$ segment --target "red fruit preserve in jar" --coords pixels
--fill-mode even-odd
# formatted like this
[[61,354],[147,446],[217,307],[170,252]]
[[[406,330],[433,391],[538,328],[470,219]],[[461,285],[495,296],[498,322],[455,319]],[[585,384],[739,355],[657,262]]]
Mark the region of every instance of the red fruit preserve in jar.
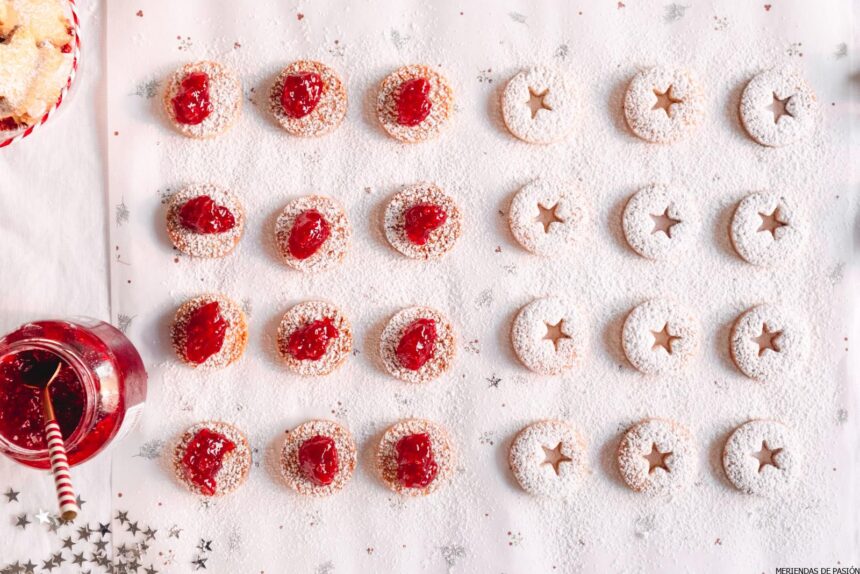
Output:
[[50,468],[42,411],[42,389],[33,387],[43,385],[60,364],[59,374],[50,387],[53,407],[64,438],[69,462],[73,466],[89,459],[105,449],[109,443],[131,429],[139,417],[145,401],[147,374],[138,352],[124,334],[109,324],[93,319],[78,318],[68,321],[47,320],[28,323],[0,339],[0,452],[25,465],[45,469]]

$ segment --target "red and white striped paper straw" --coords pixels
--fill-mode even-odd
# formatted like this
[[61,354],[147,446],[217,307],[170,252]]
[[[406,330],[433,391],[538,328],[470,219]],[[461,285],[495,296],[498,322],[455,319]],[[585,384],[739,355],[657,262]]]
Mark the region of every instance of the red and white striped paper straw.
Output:
[[71,70],[66,83],[62,89],[57,100],[37,122],[27,128],[22,132],[10,138],[0,141],[0,148],[8,146],[28,136],[47,122],[63,102],[76,76],[78,65],[80,58],[81,45],[80,38],[80,23],[75,0],[68,0],[72,19],[72,30],[74,38],[72,43],[73,55],[73,61]]
[[51,419],[46,422],[46,433],[51,467],[55,482],[56,490],[60,507],[60,516],[65,520],[73,520],[79,512],[79,508],[76,499],[71,480],[70,469],[63,438],[60,428],[56,420]]

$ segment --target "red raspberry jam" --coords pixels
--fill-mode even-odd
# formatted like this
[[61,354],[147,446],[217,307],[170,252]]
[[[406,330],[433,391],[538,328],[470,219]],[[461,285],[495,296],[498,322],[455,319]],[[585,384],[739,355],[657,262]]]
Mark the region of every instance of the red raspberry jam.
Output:
[[178,91],[172,100],[175,117],[179,123],[187,125],[197,125],[204,121],[213,111],[213,107],[210,101],[209,86],[209,76],[202,72],[192,72],[185,76],[181,83]]
[[42,389],[55,370],[58,364],[62,365],[59,375],[50,386],[50,392],[57,421],[64,437],[69,437],[81,421],[85,406],[85,395],[83,385],[74,370],[55,354],[40,350],[30,350],[3,357],[0,361],[0,402],[3,406],[0,416],[0,433],[16,446],[29,450],[47,449],[42,411]]
[[53,407],[64,438],[70,464],[75,465],[87,460],[103,450],[109,443],[132,427],[138,418],[146,396],[146,373],[139,355],[131,343],[120,331],[103,322],[83,318],[73,321],[41,321],[29,323],[0,339],[0,452],[25,465],[45,469],[51,467],[45,442],[41,390],[27,387],[27,383],[45,384],[59,362],[62,366],[58,377],[50,386]]
[[185,358],[191,363],[200,364],[221,350],[229,324],[221,314],[220,305],[216,300],[196,308],[191,314],[186,325]]
[[296,218],[290,232],[288,242],[289,253],[298,260],[307,259],[317,252],[324,242],[329,238],[331,230],[329,224],[319,211],[312,209],[303,212]]
[[310,360],[315,361],[323,357],[331,340],[340,336],[330,317],[324,319],[314,321],[296,330],[290,334],[288,341],[288,350],[291,356],[298,360]]
[[0,131],[11,131],[19,129],[19,125],[13,117],[9,116],[10,117],[0,118]]
[[405,213],[405,230],[407,237],[413,244],[420,245],[424,245],[428,240],[431,232],[442,226],[447,219],[447,213],[442,207],[437,205],[424,203],[413,206]]
[[317,435],[303,442],[298,451],[299,464],[302,472],[305,477],[316,485],[323,486],[329,485],[333,480],[339,468],[338,453],[334,440],[328,436]]
[[397,114],[398,114],[397,120],[398,124],[409,127],[413,127],[419,124],[426,119],[430,112],[432,107],[432,103],[429,97],[431,86],[429,81],[425,78],[416,78],[404,82],[399,86],[399,90],[396,101]]
[[229,208],[219,205],[208,195],[202,195],[191,199],[182,205],[179,212],[180,223],[184,228],[199,234],[213,234],[227,232],[235,227],[235,218]]
[[435,460],[429,435],[425,433],[419,433],[406,436],[402,438],[396,443],[395,448],[397,455],[397,479],[405,488],[426,488],[435,478],[438,471],[438,466]]
[[72,47],[71,43],[67,43],[61,47],[61,52],[65,54],[71,53],[72,49]]
[[312,72],[301,72],[287,76],[284,80],[283,91],[281,97],[281,103],[284,113],[291,118],[298,119],[305,117],[317,107],[324,89],[324,84],[319,74]]
[[186,478],[193,484],[199,488],[204,495],[212,496],[216,493],[217,485],[215,478],[222,467],[225,455],[237,448],[233,442],[223,435],[207,428],[203,428],[195,434],[191,441],[187,444],[181,463],[185,471]]
[[406,327],[396,349],[396,356],[399,362],[404,368],[415,371],[419,369],[432,357],[437,337],[436,324],[433,319],[423,318],[415,321]]

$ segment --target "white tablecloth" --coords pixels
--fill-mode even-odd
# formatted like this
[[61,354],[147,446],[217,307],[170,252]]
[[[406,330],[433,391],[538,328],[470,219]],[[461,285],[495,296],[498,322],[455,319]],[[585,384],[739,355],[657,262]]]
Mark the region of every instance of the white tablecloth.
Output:
[[[60,571],[77,572],[73,554],[98,552],[98,541],[112,539],[114,561],[166,572],[299,572],[770,571],[777,566],[858,566],[858,394],[848,375],[857,328],[850,323],[848,296],[858,284],[851,233],[858,202],[849,167],[850,82],[855,72],[849,2],[752,4],[738,1],[698,5],[652,2],[559,4],[541,9],[525,3],[314,3],[190,1],[184,2],[115,0],[108,7],[108,82],[101,77],[100,26],[105,15],[84,4],[89,37],[81,92],[51,130],[0,155],[3,255],[3,327],[9,328],[38,314],[107,314],[107,257],[112,267],[111,315],[140,347],[151,372],[151,395],[141,428],[115,451],[75,472],[90,523],[112,521],[113,536],[93,535],[63,551],[63,535],[39,523],[16,529],[16,516],[52,508],[50,480],[0,460],[0,487],[22,492],[17,503],[1,497],[0,564],[61,556]],[[677,62],[697,72],[708,91],[707,120],[697,136],[673,146],[650,146],[631,138],[617,112],[624,85],[639,66]],[[574,180],[592,199],[590,237],[571,257],[546,262],[524,253],[507,233],[504,215],[513,192],[537,174]],[[781,61],[795,64],[817,89],[824,119],[812,140],[784,150],[765,150],[747,139],[735,117],[739,89],[754,72]],[[372,471],[372,445],[386,425],[406,416],[429,417],[450,427],[460,456],[453,484],[427,499],[402,501],[382,487]],[[670,416],[690,428],[700,453],[694,486],[671,500],[646,500],[622,486],[611,458],[621,430],[642,416]],[[206,58],[220,60],[239,71],[246,94],[243,116],[230,133],[211,142],[190,142],[173,133],[160,115],[159,82],[182,62]],[[540,501],[521,493],[506,467],[507,446],[522,425],[544,417],[567,418],[587,436],[592,473],[581,493],[565,504]],[[163,464],[165,447],[185,425],[212,417],[232,422],[249,434],[256,461],[247,485],[230,497],[203,504],[180,487]],[[758,415],[779,418],[799,431],[805,466],[793,495],[775,501],[743,496],[729,487],[719,467],[719,449],[733,426]],[[672,295],[693,307],[703,326],[702,351],[685,374],[655,380],[642,378],[626,364],[616,342],[620,317],[643,297]],[[248,231],[236,253],[221,261],[177,260],[163,230],[163,198],[183,183],[213,180],[238,191],[249,215]],[[556,65],[576,77],[581,96],[579,127],[569,142],[534,148],[512,140],[501,123],[496,99],[507,77],[532,62]],[[304,500],[282,485],[272,464],[282,431],[314,416],[336,418],[351,428],[362,450],[356,475],[345,491],[328,500]],[[450,129],[436,142],[403,147],[384,136],[371,113],[376,84],[394,66],[416,62],[438,65],[454,84],[458,107]],[[432,178],[456,198],[465,212],[466,232],[450,257],[436,265],[405,261],[386,245],[377,220],[386,198],[402,184]],[[811,356],[801,371],[773,385],[754,385],[731,366],[725,347],[728,325],[746,306],[765,301],[780,302],[801,313],[811,328]],[[640,185],[665,180],[683,183],[694,193],[704,221],[693,253],[676,263],[651,265],[632,254],[618,234],[619,205]],[[532,376],[515,362],[506,336],[512,316],[522,304],[545,293],[572,296],[589,320],[590,353],[582,369],[557,379]],[[323,139],[302,141],[287,137],[266,115],[264,90],[281,65],[304,56],[327,62],[345,76],[351,108],[342,128]],[[166,340],[171,315],[183,298],[210,290],[225,292],[247,307],[252,333],[242,362],[221,373],[204,375],[177,365]],[[313,192],[329,194],[344,203],[356,236],[343,266],[317,277],[298,276],[278,263],[269,241],[274,216],[289,198]],[[453,373],[422,389],[391,381],[374,361],[380,327],[393,311],[408,304],[431,304],[450,316],[461,337]],[[811,229],[802,260],[778,270],[754,270],[734,256],[724,234],[731,208],[748,190],[775,188],[801,201]],[[353,321],[358,352],[333,376],[309,382],[288,374],[273,355],[272,337],[281,313],[298,301],[319,297],[335,301]]]

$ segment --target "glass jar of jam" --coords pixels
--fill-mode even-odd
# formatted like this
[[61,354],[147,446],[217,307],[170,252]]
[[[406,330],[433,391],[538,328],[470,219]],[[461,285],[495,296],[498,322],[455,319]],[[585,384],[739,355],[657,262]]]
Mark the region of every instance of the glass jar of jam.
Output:
[[38,468],[51,468],[45,438],[41,388],[60,364],[59,375],[49,388],[53,407],[64,438],[69,462],[73,466],[89,459],[103,450],[113,441],[132,428],[139,417],[145,401],[147,375],[142,361],[136,349],[123,333],[105,322],[83,318],[71,320],[50,320],[27,323],[0,340],[0,452],[23,464]]

